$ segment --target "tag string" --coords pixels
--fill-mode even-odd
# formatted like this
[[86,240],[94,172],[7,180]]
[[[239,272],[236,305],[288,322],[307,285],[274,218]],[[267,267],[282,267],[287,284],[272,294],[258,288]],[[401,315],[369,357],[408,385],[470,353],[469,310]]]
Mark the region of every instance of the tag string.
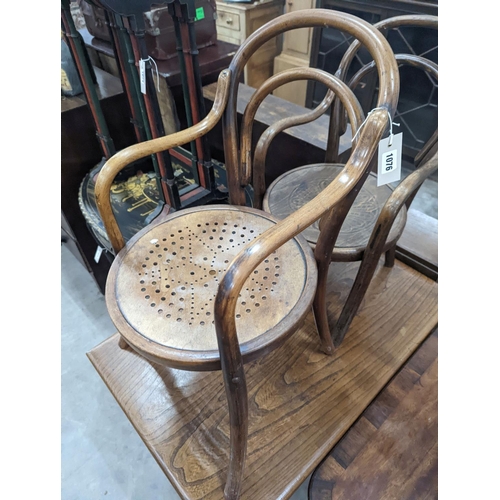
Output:
[[156,61],[150,56],[147,56],[149,57],[145,59],[141,59],[140,61],[147,62],[148,60],[152,61],[155,67],[157,83],[157,89],[160,94],[159,77],[159,72]]
[[[370,111],[365,119],[359,127],[356,133],[350,142],[354,142],[361,129],[366,123],[370,115],[376,110],[386,110],[387,112],[387,109],[382,107],[379,107],[375,108]],[[399,128],[400,124],[399,123],[393,122],[390,114],[388,111],[388,115],[390,124],[390,132],[388,146],[392,146],[393,138],[393,125],[398,126]]]

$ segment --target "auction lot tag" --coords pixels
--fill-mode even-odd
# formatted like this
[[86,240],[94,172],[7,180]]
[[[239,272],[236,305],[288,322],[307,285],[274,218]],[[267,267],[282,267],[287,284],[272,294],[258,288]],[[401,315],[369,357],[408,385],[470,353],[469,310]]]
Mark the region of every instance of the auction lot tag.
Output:
[[146,88],[146,69],[145,64],[146,60],[142,59],[141,58],[139,62],[140,76],[140,83],[141,91],[144,95],[145,94],[147,93]]
[[392,143],[389,147],[390,136],[380,141],[378,151],[378,165],[377,186],[382,186],[394,182],[399,181],[401,177],[402,142],[402,133],[400,133],[392,136]]
[[94,261],[97,263],[98,263],[101,257],[102,253],[104,249],[103,247],[98,246],[95,253],[94,257]]

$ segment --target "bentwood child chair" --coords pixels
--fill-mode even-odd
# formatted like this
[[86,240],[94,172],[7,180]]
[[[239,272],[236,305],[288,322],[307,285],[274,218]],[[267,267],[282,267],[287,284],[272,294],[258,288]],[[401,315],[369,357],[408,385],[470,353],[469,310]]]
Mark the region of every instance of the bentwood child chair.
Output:
[[[110,316],[121,336],[121,346],[130,347],[151,361],[184,370],[222,370],[230,416],[229,465],[223,497],[233,500],[239,498],[247,444],[248,412],[244,363],[257,358],[280,346],[298,327],[309,310],[315,295],[318,275],[313,252],[301,232],[317,220],[332,213],[346,214],[369,171],[369,166],[379,141],[388,130],[389,116],[393,114],[398,101],[399,81],[397,64],[389,44],[377,29],[355,16],[330,10],[313,9],[282,15],[257,30],[241,45],[228,69],[221,72],[214,104],[206,118],[186,130],[132,146],[119,152],[103,166],[96,183],[97,203],[116,256],[111,268],[106,287],[106,301]],[[288,30],[316,26],[331,26],[344,31],[355,37],[367,48],[375,60],[380,82],[378,110],[370,115],[361,130],[350,157],[340,175],[315,198],[282,221],[258,209],[245,207],[245,194],[242,181],[243,171],[239,158],[252,152],[239,149],[236,104],[240,75],[251,55],[268,40]],[[231,205],[208,206],[179,210],[153,222],[125,244],[111,209],[109,191],[114,178],[121,169],[137,159],[190,142],[210,131],[222,119],[224,128],[225,160],[228,175]],[[350,117],[357,127],[364,118],[353,92],[339,79],[331,75],[323,80],[351,113]],[[324,231],[336,232],[344,217],[339,215],[335,223],[327,226]]]

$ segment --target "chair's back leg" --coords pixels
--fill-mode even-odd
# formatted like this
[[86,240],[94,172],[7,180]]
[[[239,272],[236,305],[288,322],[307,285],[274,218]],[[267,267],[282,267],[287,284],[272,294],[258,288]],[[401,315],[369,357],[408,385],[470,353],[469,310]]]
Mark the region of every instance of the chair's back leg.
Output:
[[[335,324],[332,335],[334,347],[338,347],[341,344],[352,321],[357,312],[369,286],[376,269],[379,260],[383,250],[380,248],[372,252],[366,250],[355,280],[338,320]],[[387,253],[391,252],[390,248]]]
[[387,267],[392,268],[394,265],[395,261],[396,247],[396,242],[394,245],[385,252],[385,261],[384,265]]
[[[328,272],[331,261],[332,252],[342,225],[354,201],[360,186],[357,189],[353,189],[342,202],[324,216],[320,223],[320,227],[321,233],[315,248],[315,254],[318,270],[318,280],[316,292],[313,304],[313,309],[316,325],[321,342],[322,350],[327,354],[332,354],[334,347],[332,340],[327,313],[326,299],[327,295]],[[361,181],[364,181],[364,175]]]

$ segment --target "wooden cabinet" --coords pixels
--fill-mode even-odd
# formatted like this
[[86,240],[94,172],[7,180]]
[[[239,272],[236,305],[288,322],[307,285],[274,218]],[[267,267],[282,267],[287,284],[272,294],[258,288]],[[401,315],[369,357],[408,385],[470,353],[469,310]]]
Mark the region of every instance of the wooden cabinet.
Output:
[[[252,4],[236,3],[228,3],[217,0],[217,18],[216,23],[218,40],[240,45],[246,38],[260,27],[283,13],[284,0],[263,0]],[[258,87],[273,74],[273,60],[279,52],[279,39],[275,38],[262,46],[251,58],[245,68],[244,78],[247,85]]]
[[[406,158],[411,161],[437,127],[437,82],[417,68],[406,65],[400,68],[400,91],[398,108],[394,121],[401,124],[396,132],[403,132],[403,152]],[[437,0],[380,0],[376,2],[369,0],[317,0],[316,7],[336,10],[357,16],[371,24],[396,16],[414,14],[428,14],[438,16]],[[341,58],[352,41],[351,37],[333,28],[316,29],[312,38],[310,65],[332,73],[336,71]],[[395,53],[411,53],[423,56],[438,63],[438,33],[435,29],[407,26],[388,32],[387,37],[388,41]],[[376,105],[377,91],[377,81],[374,74],[357,88],[355,93],[366,113]],[[312,109],[317,106],[326,94],[326,87],[319,83],[310,81],[305,106]],[[361,66],[373,60],[365,48],[358,53],[347,76],[348,80]]]
[[[274,60],[274,74],[291,68],[304,67],[309,66],[311,50],[313,28],[303,28],[286,32],[283,36],[283,51]],[[275,90],[273,94],[290,102],[303,106],[305,105],[307,92],[307,81],[303,81],[291,82]],[[287,0],[285,7],[285,13],[314,8],[315,4],[315,0]]]
[[[283,43],[283,52],[301,58],[305,58],[309,59],[311,36],[312,34],[312,28],[303,28],[287,32],[284,36]],[[285,7],[285,12],[288,13],[306,9],[314,8],[314,0],[288,0]]]

